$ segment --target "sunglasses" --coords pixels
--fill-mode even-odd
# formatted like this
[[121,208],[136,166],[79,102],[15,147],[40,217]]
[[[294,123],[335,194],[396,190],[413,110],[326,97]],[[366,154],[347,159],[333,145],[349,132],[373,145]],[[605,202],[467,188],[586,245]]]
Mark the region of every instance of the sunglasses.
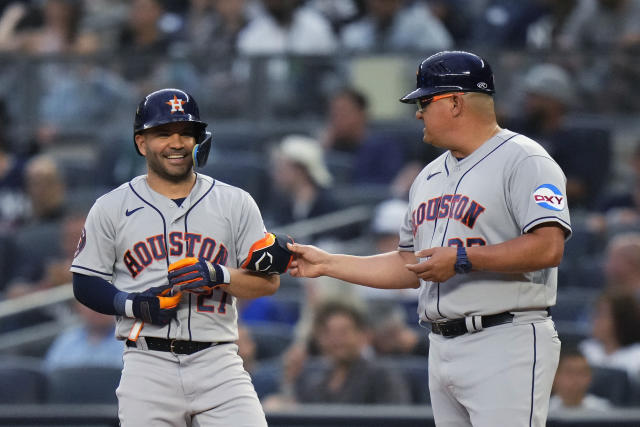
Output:
[[423,113],[426,107],[431,103],[437,101],[441,99],[452,97],[456,95],[462,95],[465,93],[463,92],[453,92],[455,93],[450,93],[441,95],[437,95],[429,98],[418,99],[416,102],[418,111],[421,113]]

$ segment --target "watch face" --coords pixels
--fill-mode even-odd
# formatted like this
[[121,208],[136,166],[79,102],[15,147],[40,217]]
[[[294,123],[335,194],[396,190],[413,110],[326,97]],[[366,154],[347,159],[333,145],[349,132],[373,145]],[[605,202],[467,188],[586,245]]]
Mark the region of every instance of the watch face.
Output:
[[472,270],[472,266],[470,262],[466,259],[464,260],[458,260],[455,265],[454,268],[455,272],[460,274],[464,274],[468,273]]

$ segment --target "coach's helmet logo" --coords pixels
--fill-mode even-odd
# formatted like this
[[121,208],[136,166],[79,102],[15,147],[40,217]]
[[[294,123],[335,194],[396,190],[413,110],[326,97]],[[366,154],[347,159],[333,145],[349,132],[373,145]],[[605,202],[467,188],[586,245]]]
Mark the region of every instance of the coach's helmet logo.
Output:
[[477,87],[481,89],[486,89],[488,87],[487,83],[483,82],[479,82],[478,84],[477,82]]
[[170,110],[171,114],[178,111],[184,113],[182,106],[186,101],[180,99],[179,100],[175,94],[173,98],[173,99],[165,103],[169,105],[172,107],[171,112]]

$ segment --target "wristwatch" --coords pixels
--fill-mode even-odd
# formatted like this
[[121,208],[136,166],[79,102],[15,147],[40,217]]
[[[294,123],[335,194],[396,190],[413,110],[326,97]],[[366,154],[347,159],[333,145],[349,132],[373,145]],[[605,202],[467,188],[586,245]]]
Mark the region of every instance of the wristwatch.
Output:
[[458,246],[457,251],[457,256],[456,261],[454,265],[454,269],[456,273],[461,274],[466,274],[472,271],[472,264],[469,260],[467,256],[466,248],[463,246]]

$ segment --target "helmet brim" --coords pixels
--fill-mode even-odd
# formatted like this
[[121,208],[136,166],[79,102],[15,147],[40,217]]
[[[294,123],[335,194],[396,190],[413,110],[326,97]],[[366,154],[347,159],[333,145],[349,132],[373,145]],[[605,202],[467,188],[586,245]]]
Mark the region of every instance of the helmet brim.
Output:
[[493,90],[475,90],[465,89],[460,86],[446,86],[448,87],[440,86],[442,87],[428,88],[419,88],[409,93],[399,100],[400,102],[407,103],[415,103],[416,100],[424,98],[428,98],[437,95],[453,92],[476,92],[486,94],[492,96],[494,92]]
[[426,98],[441,94],[452,92],[460,92],[462,91],[467,92],[470,90],[465,90],[459,86],[438,86],[440,87],[423,88],[419,88],[409,93],[400,99],[400,102],[407,103],[413,103],[419,99]]

